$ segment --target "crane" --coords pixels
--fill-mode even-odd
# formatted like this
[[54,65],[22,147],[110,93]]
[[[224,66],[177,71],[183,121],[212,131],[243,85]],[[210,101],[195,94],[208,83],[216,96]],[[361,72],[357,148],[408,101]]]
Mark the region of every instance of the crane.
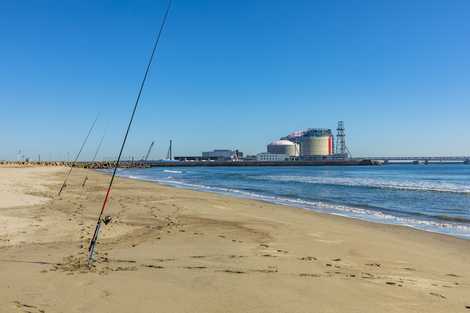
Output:
[[172,140],[170,140],[169,148],[167,154],[167,160],[173,160],[172,142]]
[[156,141],[152,141],[150,145],[144,158],[142,159],[145,161],[147,161],[152,150],[154,146],[155,142]]

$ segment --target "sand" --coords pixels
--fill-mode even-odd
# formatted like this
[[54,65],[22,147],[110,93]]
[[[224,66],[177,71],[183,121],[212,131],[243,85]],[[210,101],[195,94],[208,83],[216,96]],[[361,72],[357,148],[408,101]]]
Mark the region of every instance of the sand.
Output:
[[[61,198],[55,197],[66,169],[51,168],[0,168],[0,312],[288,312],[470,312],[470,241],[398,226],[381,225],[260,202],[174,188],[120,178],[116,182],[108,213],[113,217],[112,222],[103,228],[102,236],[97,248],[97,263],[91,270],[84,266],[86,250],[109,177],[91,171],[75,170]],[[86,174],[90,178],[84,190],[80,186]]]

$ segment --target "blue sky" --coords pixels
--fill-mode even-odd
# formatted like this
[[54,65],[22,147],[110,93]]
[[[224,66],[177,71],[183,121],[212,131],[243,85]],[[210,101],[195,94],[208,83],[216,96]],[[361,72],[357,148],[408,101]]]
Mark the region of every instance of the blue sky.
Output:
[[[350,150],[355,156],[378,155],[470,155],[470,137],[470,2],[465,0],[445,1],[358,1],[265,1],[175,0],[126,150],[125,155],[143,155],[152,140],[156,141],[155,159],[164,156],[170,137],[174,140],[175,154],[198,154],[202,151],[215,148],[237,148],[247,153],[263,152],[267,143],[295,130],[310,127],[335,128],[337,120],[345,120]],[[92,156],[101,135],[107,126],[107,134],[100,157],[111,157],[116,154],[166,2],[161,0],[145,1],[32,1],[0,1],[0,159],[14,159],[19,148],[32,158],[61,159],[76,152],[97,112],[101,113],[99,123],[84,152],[84,158]]]

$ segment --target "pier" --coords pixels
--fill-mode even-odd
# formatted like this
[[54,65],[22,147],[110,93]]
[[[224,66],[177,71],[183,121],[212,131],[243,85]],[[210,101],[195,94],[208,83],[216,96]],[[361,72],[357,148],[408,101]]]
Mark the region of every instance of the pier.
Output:
[[401,164],[405,163],[410,164],[408,163],[415,164],[442,164],[459,163],[470,164],[470,156],[434,156],[408,157],[404,157],[396,156],[394,157],[367,157],[368,160],[382,162],[385,164]]

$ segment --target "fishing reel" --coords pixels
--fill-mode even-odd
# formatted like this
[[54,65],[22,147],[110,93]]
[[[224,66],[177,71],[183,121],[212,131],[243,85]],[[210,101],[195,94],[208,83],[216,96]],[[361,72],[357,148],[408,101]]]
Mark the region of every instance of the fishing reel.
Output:
[[112,221],[112,217],[109,215],[107,215],[102,218],[102,222],[106,225],[107,225]]

